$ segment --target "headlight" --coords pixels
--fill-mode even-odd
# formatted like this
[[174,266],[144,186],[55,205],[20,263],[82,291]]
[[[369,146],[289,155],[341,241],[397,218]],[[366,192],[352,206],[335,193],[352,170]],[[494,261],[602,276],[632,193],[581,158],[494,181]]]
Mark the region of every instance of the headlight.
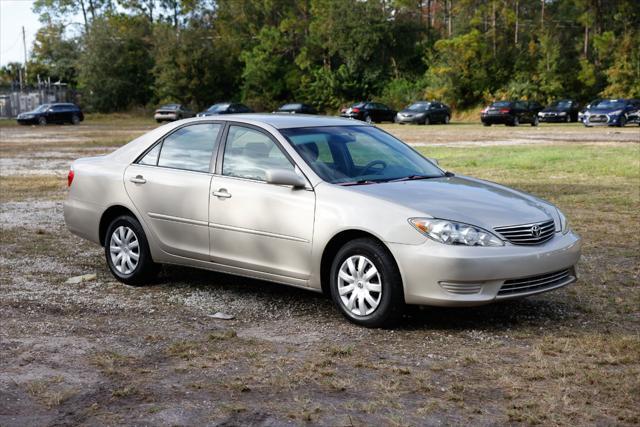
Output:
[[425,218],[410,218],[409,221],[417,230],[426,236],[438,242],[453,245],[480,246],[504,246],[503,241],[491,233],[480,228],[466,224],[446,220]]
[[545,113],[541,112],[539,112],[538,115],[540,117],[544,117],[545,115]]
[[561,112],[560,111],[559,116],[565,116],[568,114],[565,112]]
[[558,209],[556,208],[560,221],[561,231],[563,235],[567,233],[570,229],[569,228],[568,221],[564,214]]
[[608,114],[611,116],[615,116],[619,115],[623,113],[623,110],[618,110],[614,111]]

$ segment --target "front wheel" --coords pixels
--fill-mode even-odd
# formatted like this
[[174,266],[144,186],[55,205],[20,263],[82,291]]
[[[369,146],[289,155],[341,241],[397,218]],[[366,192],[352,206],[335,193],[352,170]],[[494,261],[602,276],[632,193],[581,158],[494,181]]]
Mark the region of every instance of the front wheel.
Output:
[[483,126],[488,127],[492,126],[491,125],[491,123],[487,122],[483,122]]
[[449,124],[450,122],[450,116],[448,115],[446,115],[444,119],[444,124]]
[[158,264],[154,263],[151,256],[146,236],[139,222],[131,216],[123,215],[113,220],[107,229],[105,240],[105,255],[109,268],[116,279],[126,284],[133,285],[142,285],[151,282],[157,275],[159,268]]
[[536,116],[535,116],[531,124],[531,126],[537,127],[539,124],[539,118]]
[[626,118],[625,116],[621,116],[619,119],[618,123],[618,127],[624,127],[626,124]]
[[426,116],[423,122],[423,125],[429,125],[430,123],[430,117],[428,116]]
[[38,124],[41,126],[45,126],[47,123],[47,119],[43,116],[42,116],[38,118]]
[[389,325],[399,317],[403,301],[402,282],[400,274],[392,256],[386,247],[378,241],[368,238],[359,238],[345,244],[338,252],[333,261],[330,274],[330,284],[331,294],[334,302],[345,317],[352,322],[367,327],[380,327]]

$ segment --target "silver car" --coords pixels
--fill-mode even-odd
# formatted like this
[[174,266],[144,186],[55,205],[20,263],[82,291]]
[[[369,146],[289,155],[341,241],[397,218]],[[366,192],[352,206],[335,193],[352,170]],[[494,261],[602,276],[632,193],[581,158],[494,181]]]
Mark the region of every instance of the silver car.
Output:
[[69,173],[69,191],[64,207],[65,220],[70,231],[105,247],[106,264],[117,279],[132,286],[151,282],[162,263],[195,267],[286,284],[331,295],[340,311],[351,321],[366,326],[381,326],[397,318],[404,304],[451,306],[471,306],[531,295],[562,287],[576,281],[575,267],[580,255],[581,238],[571,231],[563,214],[549,202],[504,186],[447,172],[382,129],[361,122],[327,117],[246,114],[212,118],[196,118],[164,125],[138,138],[108,155],[75,160]]

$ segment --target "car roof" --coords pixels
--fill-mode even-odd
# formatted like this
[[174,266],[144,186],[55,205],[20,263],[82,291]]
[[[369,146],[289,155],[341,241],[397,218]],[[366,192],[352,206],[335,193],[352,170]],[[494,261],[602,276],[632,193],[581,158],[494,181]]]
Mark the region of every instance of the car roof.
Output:
[[[249,124],[258,123],[269,125],[277,129],[322,126],[367,126],[366,123],[354,120],[331,116],[313,115],[279,115],[255,113],[245,113],[241,114],[232,114],[226,115],[219,120],[247,123]],[[211,120],[211,117],[202,117],[188,120],[192,121],[204,121]]]

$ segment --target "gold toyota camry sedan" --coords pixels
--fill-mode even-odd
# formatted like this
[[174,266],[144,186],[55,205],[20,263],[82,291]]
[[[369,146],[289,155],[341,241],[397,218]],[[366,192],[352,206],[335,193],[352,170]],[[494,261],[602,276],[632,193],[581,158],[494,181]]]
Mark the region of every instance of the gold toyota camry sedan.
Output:
[[470,306],[532,295],[566,286],[576,280],[575,266],[580,256],[581,239],[569,227],[566,217],[551,203],[501,185],[448,172],[401,141],[373,125],[346,119],[314,116],[242,114],[181,120],[159,127],[105,156],[78,159],[73,163],[68,178],[69,192],[63,209],[68,230],[104,247],[106,261],[115,278],[132,286],[152,282],[160,264],[178,264],[291,285],[331,295],[338,309],[350,320],[364,326],[379,327],[397,318],[404,305]]

